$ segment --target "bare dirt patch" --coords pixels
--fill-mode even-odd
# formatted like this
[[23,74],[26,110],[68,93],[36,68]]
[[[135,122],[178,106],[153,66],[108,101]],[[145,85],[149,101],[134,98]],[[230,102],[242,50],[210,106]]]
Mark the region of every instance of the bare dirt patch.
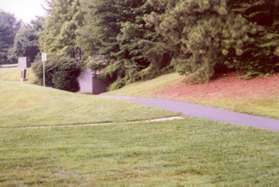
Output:
[[221,98],[247,98],[268,97],[274,95],[279,95],[279,74],[271,76],[261,77],[249,80],[245,80],[241,79],[235,74],[228,74],[221,78],[213,80],[208,83],[204,84],[193,85],[187,84],[182,81],[167,86],[159,90],[154,91],[153,94],[157,96],[161,96],[171,98],[175,98],[186,97],[208,99],[212,98],[216,99]]

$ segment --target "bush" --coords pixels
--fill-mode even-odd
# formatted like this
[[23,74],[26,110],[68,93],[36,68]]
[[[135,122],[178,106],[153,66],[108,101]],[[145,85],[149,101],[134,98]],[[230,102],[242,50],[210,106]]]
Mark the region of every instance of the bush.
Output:
[[[75,62],[73,59],[64,57],[51,56],[47,62],[46,63],[46,86],[55,88],[63,90],[75,92],[79,90],[79,85],[77,79],[80,73],[80,68]],[[43,83],[43,67],[42,63],[36,63],[34,64],[33,64],[32,68],[37,80],[36,83],[42,85]]]

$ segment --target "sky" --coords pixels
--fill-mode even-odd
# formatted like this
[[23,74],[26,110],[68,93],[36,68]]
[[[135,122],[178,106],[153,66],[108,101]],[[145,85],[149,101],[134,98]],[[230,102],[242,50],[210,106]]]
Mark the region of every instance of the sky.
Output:
[[45,11],[43,7],[46,3],[44,2],[47,0],[0,0],[0,9],[13,14],[17,17],[17,19],[21,20],[27,23],[29,22],[37,16],[41,16],[45,15]]

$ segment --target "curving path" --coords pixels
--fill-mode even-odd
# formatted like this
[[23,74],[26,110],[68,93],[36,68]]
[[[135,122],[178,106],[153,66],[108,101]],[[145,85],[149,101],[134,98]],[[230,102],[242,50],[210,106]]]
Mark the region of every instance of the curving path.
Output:
[[137,97],[119,96],[101,96],[104,97],[113,99],[124,100],[133,103],[145,105],[145,106],[156,107],[170,111],[180,113],[188,117],[194,117],[206,119],[216,121],[244,126],[248,126],[263,129],[279,132],[279,120],[269,118],[265,117],[261,117],[252,115],[233,112],[227,110],[195,104],[185,102],[181,101],[176,101],[164,99],[146,98]]

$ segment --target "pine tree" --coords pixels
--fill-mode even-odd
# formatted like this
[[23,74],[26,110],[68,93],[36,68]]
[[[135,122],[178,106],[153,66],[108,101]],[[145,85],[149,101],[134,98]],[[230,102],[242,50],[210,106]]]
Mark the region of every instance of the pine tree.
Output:
[[119,87],[134,81],[155,77],[165,69],[174,67],[176,71],[191,77],[194,82],[205,82],[225,69],[228,69],[252,75],[274,72],[278,71],[279,51],[279,28],[278,14],[279,0],[272,1],[266,0],[149,0],[79,0],[51,0],[49,13],[40,39],[42,49],[48,53],[71,56],[71,51],[77,46],[82,47],[86,61],[93,69],[97,69],[117,80],[114,86]]
[[148,23],[148,15],[155,12],[159,13],[163,11],[162,8],[154,7],[151,1],[143,0],[138,1],[128,0],[96,0],[91,2],[87,1],[83,1],[86,12],[86,24],[79,31],[79,42],[82,43],[88,56],[101,55],[105,55],[107,60],[105,65],[101,66],[97,65],[92,66],[96,68],[105,68],[104,70],[105,74],[113,75],[121,85],[141,79],[144,79],[153,77],[160,73],[161,68],[169,64],[170,58],[168,53],[163,47],[162,39],[158,33],[156,33],[154,25]]
[[[165,14],[161,15],[157,21],[157,32],[164,36],[165,41],[174,54],[173,63],[178,71],[183,74],[189,75],[193,82],[206,82],[216,74],[216,68],[225,64],[229,67],[247,72],[252,71],[257,69],[255,65],[254,67],[249,66],[245,67],[245,64],[241,62],[243,56],[247,54],[247,46],[253,46],[255,42],[255,36],[259,33],[264,32],[264,29],[258,24],[248,19],[243,15],[233,10],[232,6],[228,0],[181,0],[176,2],[174,8],[168,8]],[[252,47],[254,50],[258,48]],[[264,51],[258,50],[262,53]],[[247,60],[252,58],[248,57]]]
[[251,36],[254,40],[253,44],[245,45],[245,52],[238,60],[234,65],[237,68],[245,72],[249,72],[248,76],[253,76],[258,75],[264,73],[273,73],[279,71],[279,29],[279,0],[272,1],[266,0],[251,0],[247,3],[240,1],[229,1],[232,10],[236,13],[240,14],[244,17],[250,22],[253,22],[262,27],[263,28]]
[[80,0],[52,0],[49,5],[49,14],[47,18],[44,26],[44,30],[40,36],[40,43],[43,51],[51,54],[60,55],[71,56],[74,48],[77,47],[76,41],[77,33],[78,28],[82,26],[84,21],[83,19],[83,15],[79,1]]

